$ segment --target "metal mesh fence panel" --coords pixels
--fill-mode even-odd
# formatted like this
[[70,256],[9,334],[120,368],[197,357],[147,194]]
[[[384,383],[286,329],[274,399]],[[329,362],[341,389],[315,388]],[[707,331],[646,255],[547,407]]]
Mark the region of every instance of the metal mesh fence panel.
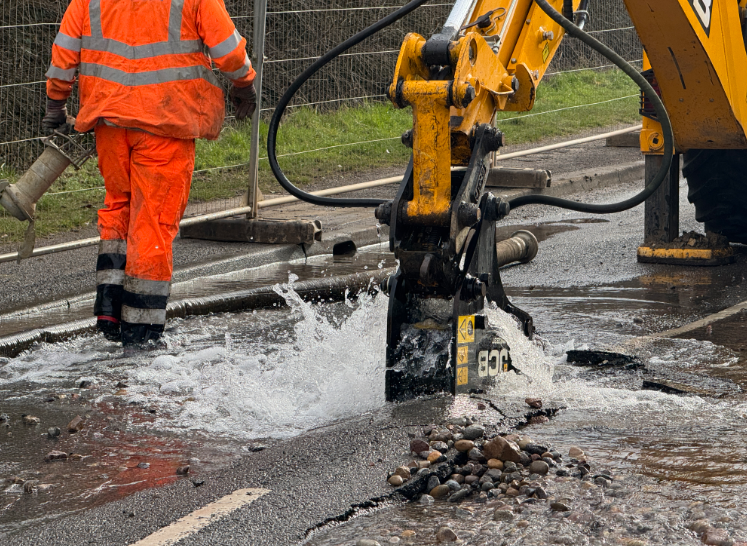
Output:
[[[400,134],[412,123],[410,110],[393,110],[383,94],[391,79],[401,42],[408,31],[428,37],[442,26],[453,3],[436,0],[368,39],[325,67],[303,86],[294,99],[279,134],[278,151],[281,166],[291,179],[310,189],[346,184],[401,173],[410,154],[399,142]],[[0,6],[0,170],[0,176],[22,172],[42,151],[40,123],[44,110],[45,73],[50,59],[51,45],[69,0],[3,0]],[[567,133],[591,134],[636,123],[637,101],[631,86],[609,70],[609,61],[576,40],[565,39],[561,45],[541,86],[534,112],[526,114],[500,114],[497,121],[512,143],[518,139],[522,147],[564,127]],[[268,0],[262,109],[266,122],[283,91],[313,60],[337,44],[403,5],[397,0]],[[231,104],[227,104],[227,122],[219,142],[200,142],[188,215],[208,213],[241,206],[248,182],[249,123],[233,121]],[[103,203],[102,183],[93,162],[80,173],[67,174],[39,204],[37,229],[42,234],[95,223],[96,211]],[[631,61],[641,62],[641,47],[621,0],[590,0],[591,20],[586,30]],[[252,44],[253,0],[226,0],[226,6],[241,34]],[[279,191],[270,173],[263,141],[260,165],[260,184],[265,193]],[[24,227],[0,213],[0,239],[18,239]],[[556,97],[556,101],[543,101],[544,91]],[[582,84],[586,92],[573,92],[573,86]],[[74,97],[70,105],[71,114],[77,110]],[[50,220],[54,216],[66,215],[65,220]]]

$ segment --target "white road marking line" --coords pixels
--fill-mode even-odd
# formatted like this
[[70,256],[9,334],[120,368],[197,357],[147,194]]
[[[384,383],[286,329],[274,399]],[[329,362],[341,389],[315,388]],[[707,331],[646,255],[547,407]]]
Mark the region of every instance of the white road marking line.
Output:
[[266,489],[252,488],[238,490],[187,515],[130,546],[168,546],[176,543],[184,538],[197,532],[201,529],[219,520],[225,516],[241,507],[250,504],[271,491]]

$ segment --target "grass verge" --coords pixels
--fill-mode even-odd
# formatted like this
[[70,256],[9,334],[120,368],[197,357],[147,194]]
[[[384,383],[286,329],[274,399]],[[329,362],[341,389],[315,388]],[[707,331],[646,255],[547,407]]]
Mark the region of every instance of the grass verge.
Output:
[[[403,166],[409,158],[409,151],[399,141],[399,135],[412,126],[411,109],[397,110],[387,103],[367,103],[323,113],[307,108],[295,108],[286,118],[278,134],[279,163],[290,179],[301,186],[318,183],[388,167]],[[596,71],[591,70],[550,76],[540,85],[534,110],[524,114],[498,113],[498,125],[505,133],[509,144],[524,144],[622,123],[634,123],[638,118],[636,97],[620,99],[637,93],[637,87],[620,70]],[[191,202],[204,202],[235,197],[244,193],[247,186],[247,167],[250,145],[250,124],[245,122],[226,126],[217,141],[198,141],[196,166],[191,195]],[[64,231],[76,230],[96,221],[97,211],[103,204],[104,191],[97,189],[104,184],[93,159],[81,171],[68,170],[41,200],[38,207],[37,235],[41,237]],[[0,211],[0,243],[20,240],[26,226]],[[259,164],[260,187],[266,193],[278,188],[265,157]],[[261,125],[261,158],[266,155],[267,123]],[[0,167],[0,178],[16,179],[19,174]],[[579,105],[583,107],[567,109]]]

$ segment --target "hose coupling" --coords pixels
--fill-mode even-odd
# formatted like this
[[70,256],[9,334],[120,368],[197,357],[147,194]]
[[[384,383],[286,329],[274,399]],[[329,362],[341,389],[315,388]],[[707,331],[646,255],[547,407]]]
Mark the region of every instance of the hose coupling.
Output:
[[392,208],[392,201],[388,201],[377,206],[375,210],[375,217],[381,224],[386,225],[390,225],[391,220]]

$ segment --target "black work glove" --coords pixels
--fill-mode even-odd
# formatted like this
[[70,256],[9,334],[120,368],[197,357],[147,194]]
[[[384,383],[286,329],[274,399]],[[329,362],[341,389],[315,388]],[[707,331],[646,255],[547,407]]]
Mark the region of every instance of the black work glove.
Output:
[[64,129],[67,124],[67,117],[66,100],[55,100],[47,97],[47,102],[45,115],[42,121],[42,129],[45,135],[50,135],[56,130]]
[[241,120],[252,116],[256,109],[257,96],[254,84],[241,88],[233,86],[230,91],[230,98],[232,103],[236,109],[236,119]]

